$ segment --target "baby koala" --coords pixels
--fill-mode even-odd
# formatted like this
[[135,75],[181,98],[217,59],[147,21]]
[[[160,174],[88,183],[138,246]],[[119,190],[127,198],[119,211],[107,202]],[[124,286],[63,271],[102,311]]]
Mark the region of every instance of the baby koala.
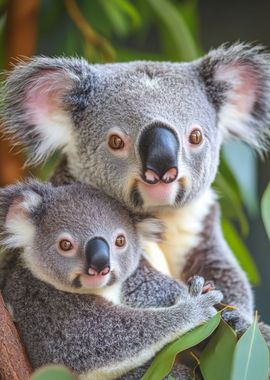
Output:
[[[204,280],[200,277],[195,278],[189,288],[155,271],[143,258],[137,231],[141,223],[149,223],[148,234],[156,235],[161,231],[158,222],[152,219],[139,222],[117,202],[98,191],[80,183],[57,187],[32,180],[0,190],[0,221],[1,243],[5,248],[3,263],[8,260],[9,249],[17,249],[13,267],[6,276],[2,284],[3,297],[10,308],[33,368],[49,363],[59,363],[67,366],[81,379],[139,379],[143,374],[150,360],[165,345],[191,329],[205,322],[217,312],[213,306],[221,301],[222,294],[218,291],[203,292]],[[171,372],[176,379],[191,379],[191,374],[186,367],[179,365]]]

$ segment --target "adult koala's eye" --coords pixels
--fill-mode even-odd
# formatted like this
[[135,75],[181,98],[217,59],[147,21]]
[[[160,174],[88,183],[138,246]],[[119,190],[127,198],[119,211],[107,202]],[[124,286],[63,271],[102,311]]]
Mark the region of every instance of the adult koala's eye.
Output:
[[189,138],[189,142],[194,145],[199,145],[202,141],[203,138],[202,133],[199,129],[195,129],[190,133]]
[[63,234],[57,239],[56,248],[59,254],[65,257],[72,257],[76,255],[78,246],[76,242],[71,235],[70,235],[66,233],[64,234]]
[[124,235],[120,234],[122,235],[118,235],[115,241],[115,245],[118,247],[124,247],[126,243],[126,239]]
[[59,242],[59,247],[62,251],[66,252],[72,250],[73,248],[73,244],[71,243],[72,242],[66,239],[64,239]]
[[114,134],[110,136],[108,142],[110,148],[114,150],[119,150],[124,148],[125,144],[121,137],[115,134]]

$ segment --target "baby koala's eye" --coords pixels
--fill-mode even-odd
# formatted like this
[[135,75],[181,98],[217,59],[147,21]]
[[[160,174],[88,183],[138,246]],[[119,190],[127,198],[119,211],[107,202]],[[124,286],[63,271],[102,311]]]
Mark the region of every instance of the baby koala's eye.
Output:
[[120,235],[118,235],[115,241],[115,245],[118,247],[124,247],[126,243],[126,239],[124,235],[122,234]]
[[61,239],[59,243],[59,247],[62,251],[66,252],[69,251],[73,249],[73,244],[71,243],[72,242],[66,239],[62,239],[62,241]]
[[124,148],[125,144],[121,137],[116,134],[114,134],[110,136],[108,142],[110,148],[114,150],[119,150]]
[[189,142],[194,145],[199,145],[202,141],[203,138],[202,133],[199,129],[196,129],[192,130],[192,131],[189,136]]

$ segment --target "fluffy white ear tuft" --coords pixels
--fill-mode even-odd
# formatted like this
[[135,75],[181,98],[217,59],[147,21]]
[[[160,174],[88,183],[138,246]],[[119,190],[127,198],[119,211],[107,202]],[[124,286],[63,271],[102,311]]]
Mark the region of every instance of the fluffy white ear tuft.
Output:
[[219,115],[220,127],[225,138],[229,135],[239,136],[248,142],[251,142],[255,147],[259,149],[258,140],[256,137],[256,131],[252,128],[248,128],[247,126],[254,123],[253,109],[257,101],[261,95],[261,87],[262,89],[261,79],[257,72],[250,65],[240,64],[222,65],[220,66],[215,74],[214,79],[223,83],[226,83],[228,87],[226,93],[226,102],[221,107]]
[[[31,155],[29,161],[30,163],[35,164],[45,159],[57,149],[68,146],[73,140],[73,122],[69,111],[72,107],[70,103],[76,107],[78,102],[80,102],[81,86],[83,86],[84,78],[89,78],[89,66],[86,61],[77,59],[58,58],[36,57],[26,63],[18,64],[7,78],[4,84],[1,96],[3,100],[1,110],[1,118],[4,122],[4,132],[12,135],[15,140],[26,147]],[[78,96],[74,96],[75,91]]]
[[3,228],[4,232],[3,234],[4,236],[2,243],[8,248],[20,248],[28,246],[31,244],[34,238],[35,228],[30,216],[31,211],[35,208],[40,204],[42,200],[41,196],[34,192],[29,190],[22,192],[23,194],[14,199],[8,209]]
[[239,43],[228,47],[224,46],[212,51],[204,58],[200,62],[200,73],[205,83],[207,92],[209,96],[216,108],[218,113],[219,126],[224,137],[231,136],[239,138],[246,142],[260,151],[266,150],[269,144],[270,104],[270,55],[266,53],[262,47],[254,47],[248,44],[243,44]]
[[165,227],[161,221],[159,219],[151,217],[148,217],[140,221],[136,223],[138,233],[141,238],[150,241],[157,242],[161,241],[162,237],[162,235],[165,231]]
[[31,135],[39,137],[39,142],[36,147],[34,159],[30,160],[33,164],[41,161],[57,149],[67,146],[72,140],[72,122],[67,112],[63,110],[62,101],[62,96],[72,88],[72,82],[70,77],[66,77],[64,70],[44,70],[41,77],[29,83],[25,88],[26,96],[24,102],[25,112],[32,121],[32,126]]

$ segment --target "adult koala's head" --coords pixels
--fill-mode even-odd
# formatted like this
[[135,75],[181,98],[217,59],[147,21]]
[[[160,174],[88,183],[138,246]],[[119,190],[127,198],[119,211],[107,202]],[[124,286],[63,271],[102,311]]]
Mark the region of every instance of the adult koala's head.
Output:
[[220,145],[227,135],[233,135],[260,149],[266,146],[268,130],[270,99],[270,56],[260,49],[241,44],[237,44],[230,47],[223,47],[212,51],[202,59],[189,63],[149,62],[138,62],[97,65],[89,65],[85,60],[75,59],[38,57],[25,64],[18,65],[8,77],[3,90],[3,110],[2,114],[7,130],[13,134],[30,149],[32,162],[41,161],[58,148],[64,148],[70,172],[76,179],[102,189],[132,209],[139,211],[153,209],[157,207],[181,207],[208,189],[214,179],[218,166]]

